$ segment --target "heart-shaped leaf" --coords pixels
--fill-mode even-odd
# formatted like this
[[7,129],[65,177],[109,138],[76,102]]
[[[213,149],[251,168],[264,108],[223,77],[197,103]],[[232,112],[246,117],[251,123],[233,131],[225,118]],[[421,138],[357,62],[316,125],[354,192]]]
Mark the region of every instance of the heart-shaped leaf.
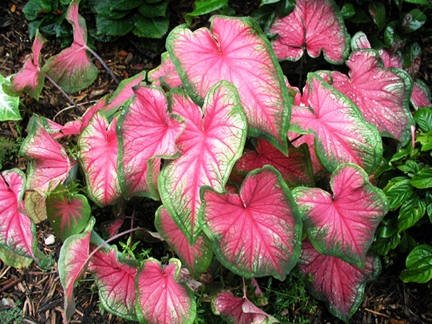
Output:
[[411,98],[411,102],[413,105],[415,109],[417,109],[427,107],[432,107],[431,98],[431,91],[427,85],[422,81],[420,80],[416,80],[414,84],[414,86]]
[[0,259],[5,265],[13,267],[17,269],[24,269],[29,267],[33,261],[33,259],[28,257],[22,256],[11,251],[7,249],[0,245]]
[[399,140],[403,143],[410,139],[410,133],[411,125],[414,125],[413,119],[409,109],[409,101],[412,89],[412,79],[407,73],[400,69],[388,68],[384,68],[377,52],[371,49],[362,49],[352,53],[346,63],[350,70],[350,77],[340,72],[335,71],[331,73],[333,87],[344,94],[356,104],[362,113],[366,121],[376,126],[382,135],[393,137]]
[[364,265],[366,254],[372,242],[376,228],[388,210],[387,198],[381,190],[369,183],[367,174],[358,166],[351,164],[341,166],[335,170],[330,181],[332,194],[318,188],[294,188],[293,194],[304,220],[304,225],[310,240],[314,246],[320,253],[337,257],[347,262],[360,267]]
[[1,217],[0,224],[0,245],[17,254],[28,257],[35,258],[35,251],[37,248],[36,227],[29,217],[25,215],[22,206],[21,202],[25,187],[25,175],[17,169],[13,169],[0,173],[0,213]]
[[258,277],[272,275],[282,281],[296,263],[300,252],[300,244],[302,225],[296,205],[287,186],[278,172],[272,166],[266,166],[248,174],[243,183],[239,195],[228,192],[221,195],[211,188],[202,189],[202,200],[204,205],[203,220],[205,233],[212,240],[215,253],[221,263],[234,272],[244,277]]
[[103,109],[104,114],[107,118],[113,114],[135,94],[133,87],[139,85],[146,76],[146,72],[143,71],[130,78],[121,81],[115,92],[114,92],[107,105]]
[[186,128],[177,141],[181,154],[179,158],[165,164],[158,178],[160,195],[164,205],[180,229],[186,236],[191,244],[196,240],[200,230],[200,225],[198,221],[198,215],[201,205],[199,190],[204,185],[209,185],[219,192],[223,191],[234,164],[240,156],[245,142],[247,125],[245,116],[243,112],[236,88],[230,83],[226,81],[221,81],[211,88],[206,97],[202,110],[187,97],[185,93],[179,90],[172,92],[172,102],[173,112],[183,117],[186,122]]
[[155,225],[157,230],[177,254],[182,262],[189,270],[193,277],[198,277],[202,272],[206,271],[213,259],[213,253],[211,247],[211,242],[202,232],[192,247],[190,246],[186,236],[182,232],[164,207],[162,206],[156,211]]
[[142,322],[150,324],[171,323],[187,324],[193,323],[196,315],[196,303],[192,292],[186,285],[176,282],[181,266],[180,260],[170,259],[169,264],[163,267],[156,259],[147,259],[144,263],[137,276],[135,285],[137,297],[137,311],[138,319]]
[[312,281],[308,287],[316,298],[324,301],[332,314],[343,321],[348,322],[349,318],[354,314],[362,302],[366,283],[376,278],[381,270],[381,266],[379,257],[367,256],[364,268],[361,269],[345,262],[336,257],[321,255],[313,246],[310,242],[304,241],[302,248],[302,253],[298,264],[301,271],[307,276],[312,276]]
[[70,236],[81,232],[87,226],[91,213],[91,209],[86,197],[80,194],[69,194],[66,187],[60,185],[55,191],[49,195],[46,201],[47,216],[51,226],[59,238],[63,241]]
[[409,254],[406,260],[406,267],[401,273],[401,279],[405,282],[410,282],[425,283],[429,282],[432,278],[432,246],[423,244],[415,247]]
[[184,25],[176,27],[169,35],[167,39],[167,48],[170,56],[176,66],[183,84],[195,102],[201,103],[211,87],[221,80],[227,80],[231,82],[238,88],[241,102],[247,117],[249,127],[248,131],[249,135],[264,138],[284,153],[287,152],[286,134],[290,115],[290,101],[284,82],[282,71],[271,49],[268,41],[255,21],[250,18],[237,18],[218,16],[211,17],[211,29],[202,28],[192,32]]
[[111,204],[121,196],[120,188],[118,180],[117,162],[118,154],[118,141],[116,133],[117,116],[109,125],[106,118],[99,112],[91,119],[88,125],[82,132],[78,140],[79,150],[79,157],[85,173],[89,194],[93,201],[101,206]]
[[331,172],[337,168],[339,164],[350,162],[358,164],[371,174],[375,171],[382,159],[382,144],[380,136],[375,127],[365,122],[360,112],[354,104],[346,97],[327,84],[321,77],[314,73],[308,73],[308,82],[304,90],[307,102],[309,106],[293,106],[292,120],[291,123],[305,133],[315,133],[315,147],[317,155],[324,167]]
[[245,297],[242,298],[236,297],[230,292],[221,292],[214,297],[212,301],[212,309],[215,314],[221,316],[227,323],[244,324],[248,323],[263,324],[279,323],[276,319],[266,313],[255,305]]
[[184,123],[179,116],[171,114],[167,111],[167,101],[164,93],[162,89],[158,87],[151,87],[141,86],[134,89],[134,97],[131,103],[125,109],[119,121],[117,132],[120,146],[119,157],[120,182],[123,192],[129,196],[135,194],[157,197],[157,193],[153,193],[150,191],[152,187],[157,187],[156,179],[159,173],[161,163],[159,158],[172,158],[178,156],[178,150],[175,142],[178,137],[184,128]]
[[152,82],[152,84],[159,86],[165,86],[169,88],[174,88],[180,86],[182,82],[177,72],[174,64],[170,58],[168,52],[164,52],[161,56],[161,64],[156,68],[148,72],[148,80]]
[[58,263],[58,268],[60,280],[64,290],[65,295],[64,296],[64,322],[67,323],[71,318],[75,310],[75,304],[73,292],[73,289],[76,282],[83,274],[87,267],[89,259],[89,251],[91,232],[96,220],[92,217],[82,233],[71,236],[65,240],[61,248]]
[[73,27],[73,32],[74,40],[70,47],[66,48],[58,54],[50,58],[45,64],[42,71],[50,77],[66,92],[73,93],[86,88],[94,82],[97,78],[98,70],[87,55],[87,32],[85,19],[79,15],[78,10],[80,0],[72,0],[67,11],[66,17]]
[[71,162],[68,157],[64,148],[56,141],[52,137],[43,126],[43,122],[41,118],[33,113],[28,125],[28,135],[23,142],[20,150],[20,154],[30,159],[28,167],[28,186],[32,189],[37,189],[41,191],[47,191],[50,187],[54,188],[66,179],[75,161]]
[[37,29],[32,48],[32,53],[26,59],[20,71],[11,77],[11,81],[9,86],[5,85],[3,87],[6,93],[19,96],[22,92],[26,92],[37,100],[39,100],[39,96],[43,88],[45,77],[40,68],[41,57],[40,54],[41,49],[46,40]]
[[97,251],[91,258],[88,267],[96,279],[100,300],[105,309],[116,315],[131,321],[137,321],[135,307],[136,303],[135,286],[135,279],[138,269],[138,262],[131,260],[123,260],[119,261],[117,258],[117,249],[113,248],[106,252],[101,250]]
[[298,61],[306,50],[310,57],[318,57],[323,50],[325,60],[331,63],[336,64],[342,64],[348,55],[350,38],[346,30],[343,19],[336,5],[333,0],[297,0],[294,11],[289,15],[282,18],[276,18],[269,31],[271,35],[278,35],[273,42],[273,49],[280,60]]
[[281,174],[288,185],[292,186],[301,185],[310,186],[314,184],[312,164],[310,162],[310,158],[308,148],[305,144],[297,148],[290,148],[290,152],[288,157],[278,150],[268,142],[262,139],[258,139],[255,150],[246,151],[242,157],[237,162],[235,168],[236,172],[243,173],[247,173],[266,165],[270,165],[276,168]]

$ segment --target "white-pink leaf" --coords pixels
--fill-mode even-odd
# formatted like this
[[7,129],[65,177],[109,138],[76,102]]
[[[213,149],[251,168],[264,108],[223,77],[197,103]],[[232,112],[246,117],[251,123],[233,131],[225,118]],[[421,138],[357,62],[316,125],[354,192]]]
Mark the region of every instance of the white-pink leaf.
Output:
[[363,300],[365,286],[367,282],[376,278],[381,270],[379,257],[367,256],[364,268],[362,269],[347,263],[335,257],[331,256],[322,255],[314,248],[310,242],[304,241],[302,248],[302,254],[298,263],[301,272],[308,276],[312,276],[312,281],[308,286],[314,296],[319,299],[325,301],[330,312],[344,322],[348,322],[350,317],[356,312]]
[[150,192],[151,187],[157,187],[156,179],[159,173],[160,165],[160,158],[170,159],[174,157],[178,156],[179,152],[175,142],[185,127],[183,122],[180,117],[169,113],[167,102],[165,95],[161,88],[142,86],[134,88],[134,96],[132,102],[126,107],[119,121],[118,134],[120,149],[120,179],[123,192],[127,195],[142,195],[157,196],[157,192],[155,193]]
[[282,281],[296,263],[300,252],[300,244],[302,225],[299,212],[287,186],[278,172],[272,166],[266,166],[248,174],[243,183],[239,194],[226,193],[220,194],[209,188],[202,189],[202,199],[204,206],[203,216],[204,230],[213,243],[213,249],[220,262],[232,271],[244,277],[258,277],[272,275]]
[[378,53],[374,50],[370,49],[362,49],[352,53],[346,63],[350,70],[349,77],[342,73],[336,71],[331,73],[333,87],[350,98],[358,107],[362,113],[366,121],[376,126],[382,135],[393,137],[403,142],[409,140],[411,125],[414,125],[413,119],[409,109],[409,102],[412,86],[412,79],[406,72],[400,69],[390,68],[388,69],[384,67]]
[[184,86],[195,102],[201,103],[211,87],[221,80],[228,80],[238,88],[240,99],[247,118],[249,135],[264,138],[284,153],[287,152],[286,134],[289,122],[290,110],[290,99],[285,86],[282,71],[267,39],[255,21],[250,18],[238,18],[218,16],[211,17],[211,29],[201,28],[193,32],[184,25],[176,27],[169,35],[167,39],[167,48],[170,56],[177,68]]
[[32,53],[26,59],[23,66],[19,72],[11,77],[11,82],[10,86],[6,86],[6,91],[15,94],[19,94],[22,92],[26,92],[37,100],[39,100],[39,96],[43,88],[45,77],[41,71],[40,64],[40,52],[42,47],[46,40],[39,32],[39,30],[37,30],[34,42],[32,48]]
[[330,0],[297,0],[294,10],[291,14],[282,18],[276,18],[271,27],[269,33],[277,36],[273,43],[273,49],[280,60],[298,61],[306,50],[310,57],[318,57],[323,50],[324,58],[328,61],[335,64],[342,64],[349,53],[349,45],[350,37],[346,30],[343,19],[334,1]]
[[180,261],[175,259],[170,259],[168,265],[162,266],[156,259],[149,259],[144,262],[142,269],[139,272],[136,281],[137,307],[137,314],[140,321],[149,324],[186,324],[193,323],[196,315],[196,303],[192,292],[186,285],[178,283],[177,280],[181,265]]
[[102,114],[98,112],[90,121],[88,125],[82,132],[78,140],[79,150],[79,156],[83,169],[84,169],[90,197],[99,205],[103,206],[114,203],[121,195],[118,177],[117,161],[118,155],[118,141],[116,133],[116,129],[117,117],[112,120],[110,124]]
[[211,247],[211,243],[207,237],[202,232],[192,247],[190,245],[186,237],[163,206],[162,206],[156,211],[155,225],[158,231],[166,241],[174,250],[180,259],[185,265],[194,277],[199,277],[200,274],[206,271],[213,259],[213,253]]
[[65,311],[64,316],[64,323],[66,324],[71,318],[75,310],[75,304],[73,292],[74,286],[76,282],[82,275],[87,268],[89,253],[91,232],[95,223],[95,219],[92,217],[83,233],[74,235],[66,239],[61,248],[58,263],[58,268],[60,280],[64,290],[65,295],[64,302],[64,307]]
[[223,191],[234,164],[241,155],[245,141],[247,124],[240,102],[236,88],[230,83],[226,81],[221,81],[211,88],[206,97],[202,110],[195,104],[180,90],[174,91],[172,98],[173,113],[182,116],[186,122],[186,128],[177,141],[181,153],[180,157],[165,164],[159,176],[159,189],[162,201],[167,210],[181,230],[192,244],[196,239],[201,227],[198,221],[198,213],[201,207],[200,188],[204,185],[209,185],[219,192]]
[[325,168],[331,172],[337,168],[341,163],[346,163],[350,162],[358,164],[371,174],[375,171],[382,159],[382,144],[380,136],[376,128],[365,121],[356,106],[346,97],[327,84],[321,77],[314,73],[308,73],[308,81],[304,91],[307,97],[308,106],[293,106],[292,119],[291,121],[292,125],[298,127],[304,133],[313,133],[315,136],[315,149],[318,157]]
[[292,191],[304,220],[304,225],[310,240],[314,246],[320,253],[337,257],[347,262],[360,267],[364,265],[367,252],[373,240],[376,228],[388,210],[387,200],[383,192],[368,181],[368,175],[358,166],[351,164],[339,166],[334,172],[330,181],[332,193],[316,188],[297,187]]
[[169,88],[174,88],[180,86],[182,82],[177,72],[174,64],[170,58],[168,52],[164,52],[161,56],[161,64],[156,68],[148,72],[148,78],[154,85],[161,86],[166,86]]
[[70,47],[66,48],[58,54],[50,58],[45,64],[42,70],[58,84],[65,91],[69,93],[73,93],[86,88],[94,82],[97,77],[98,71],[97,67],[93,64],[87,54],[87,34],[86,23],[83,17],[79,15],[78,10],[80,0],[73,0],[70,4],[66,16],[67,20],[72,24],[74,40]]
[[30,159],[30,163],[28,169],[28,180],[30,189],[37,189],[41,191],[46,191],[50,188],[55,187],[66,179],[72,167],[76,162],[69,159],[64,148],[56,141],[52,137],[43,126],[42,119],[34,113],[28,124],[28,135],[22,144],[20,153]]
[[23,213],[21,201],[25,187],[25,174],[16,169],[0,172],[0,245],[17,254],[28,257],[35,258],[35,251],[37,247],[36,229],[35,225],[28,216]]
[[245,297],[242,298],[236,297],[230,292],[221,292],[214,297],[212,301],[212,308],[214,313],[221,316],[226,322],[236,324],[263,324],[278,323],[275,319],[256,306]]
[[138,262],[133,260],[117,260],[117,249],[112,248],[106,252],[100,250],[93,255],[88,265],[88,269],[92,272],[96,280],[99,291],[99,297],[103,306],[110,312],[123,318],[133,321],[137,320],[135,308],[136,301],[135,288],[135,279],[138,269]]

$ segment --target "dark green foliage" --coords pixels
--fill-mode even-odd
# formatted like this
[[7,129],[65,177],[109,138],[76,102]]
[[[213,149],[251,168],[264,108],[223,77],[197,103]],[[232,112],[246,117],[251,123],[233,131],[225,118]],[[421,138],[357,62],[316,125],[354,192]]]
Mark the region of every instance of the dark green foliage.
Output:
[[[405,281],[428,282],[429,275],[424,273],[431,270],[423,267],[423,254],[430,250],[432,245],[429,234],[432,229],[432,160],[431,156],[432,146],[432,108],[421,108],[414,115],[417,124],[416,139],[416,146],[412,147],[411,143],[395,152],[388,162],[389,168],[378,177],[380,184],[386,194],[390,204],[390,211],[378,228],[375,241],[372,247],[373,251],[382,256],[388,255],[393,249],[397,256],[402,256],[411,251],[406,263],[410,271],[404,270],[400,277]],[[415,253],[416,245],[423,245],[422,252]]]

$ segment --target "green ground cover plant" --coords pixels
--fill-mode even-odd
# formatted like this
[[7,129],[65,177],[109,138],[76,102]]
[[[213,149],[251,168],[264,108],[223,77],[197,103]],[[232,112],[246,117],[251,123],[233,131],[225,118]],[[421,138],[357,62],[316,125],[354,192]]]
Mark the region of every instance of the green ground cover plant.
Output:
[[[267,1],[250,17],[234,17],[224,1],[201,1],[185,19],[189,23],[175,27],[168,34],[160,66],[121,81],[113,94],[102,98],[79,118],[63,125],[33,113],[19,153],[28,160],[26,173],[15,168],[0,173],[0,255],[4,262],[18,268],[35,260],[42,269],[52,267],[53,259],[38,249],[35,224],[47,218],[62,245],[57,269],[65,292],[64,323],[70,320],[75,310],[74,287],[86,270],[92,272],[103,308],[122,318],[143,323],[209,323],[215,314],[228,323],[275,323],[297,319],[283,319],[276,308],[267,306],[270,298],[283,302],[306,296],[305,289],[316,298],[325,302],[331,314],[347,323],[363,301],[365,285],[380,275],[382,257],[386,265],[397,252],[408,254],[401,279],[406,282],[430,283],[432,276],[432,242],[419,228],[432,225],[432,180],[431,155],[432,109],[429,89],[415,76],[422,43],[411,35],[423,29],[430,13],[430,4],[423,1],[395,1],[397,21],[379,2],[361,1],[340,5],[331,0],[301,0],[293,1]],[[64,17],[73,27],[73,43],[43,63],[41,52],[46,41],[39,30],[35,30],[33,47],[20,72],[2,79],[0,120],[20,119],[18,97],[23,91],[38,100],[46,78],[55,82],[65,94],[77,92],[93,84],[98,72],[89,55],[98,56],[87,43],[86,21],[80,14],[80,0],[70,1]],[[132,1],[134,8],[121,7],[122,1],[105,1],[96,4],[98,19],[122,20],[119,12],[149,6],[165,13],[169,1]],[[151,200],[158,203],[153,215],[144,215],[152,225],[147,228],[134,227],[121,233],[130,204]],[[153,242],[164,243],[167,253],[160,255],[149,249],[140,249],[140,235]],[[192,31],[190,24],[195,17],[215,11],[207,26]],[[371,21],[375,24],[374,35],[348,30]],[[110,224],[101,232],[102,218],[96,214],[99,209],[111,210]],[[204,284],[201,276],[209,271],[216,275],[211,284]],[[313,308],[314,303],[306,299],[303,306]],[[272,288],[280,281],[281,290]],[[26,11],[30,16],[31,0]]]

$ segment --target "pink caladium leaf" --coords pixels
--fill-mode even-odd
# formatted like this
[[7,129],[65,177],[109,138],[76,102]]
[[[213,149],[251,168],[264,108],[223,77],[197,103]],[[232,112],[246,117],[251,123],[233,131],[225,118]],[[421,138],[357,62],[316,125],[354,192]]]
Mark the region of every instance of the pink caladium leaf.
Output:
[[196,315],[196,305],[193,293],[185,284],[181,284],[176,281],[181,267],[180,261],[176,259],[170,259],[168,265],[162,266],[156,259],[149,259],[143,262],[143,267],[139,270],[135,285],[137,297],[137,311],[138,319],[142,322],[150,324],[171,323],[187,324],[193,323]]
[[[387,50],[383,49],[378,50],[379,55],[383,62],[384,67],[387,68],[393,67],[398,68],[402,68],[402,59],[400,55],[396,53],[390,54]],[[360,49],[371,49],[372,47],[365,33],[361,32],[357,32],[351,39],[351,45],[352,51],[356,51]]]
[[250,18],[238,18],[218,16],[211,17],[211,29],[202,28],[192,32],[184,25],[176,27],[169,35],[167,39],[167,48],[170,56],[176,66],[183,84],[195,102],[202,103],[203,99],[211,87],[221,80],[227,80],[233,83],[238,89],[242,106],[246,114],[248,122],[248,132],[250,136],[263,137],[284,153],[288,152],[286,134],[289,122],[291,101],[284,83],[282,71],[268,41],[255,21]]
[[411,102],[413,105],[415,109],[423,108],[426,107],[430,107],[432,106],[431,99],[431,91],[427,85],[422,81],[420,80],[416,80],[414,84],[414,86],[411,98]]
[[54,192],[50,193],[46,201],[47,217],[53,230],[59,238],[63,241],[70,236],[81,232],[87,225],[91,215],[91,209],[86,197],[80,194],[71,194],[65,186],[59,185]]
[[66,17],[73,27],[73,41],[71,45],[58,54],[50,58],[45,64],[42,70],[58,84],[65,92],[74,93],[86,88],[96,80],[98,72],[97,68],[90,59],[87,53],[87,32],[85,19],[79,15],[78,10],[80,0],[72,0],[67,11]]
[[208,187],[202,188],[202,199],[204,206],[203,216],[204,230],[213,243],[213,249],[220,262],[235,273],[248,278],[272,275],[280,280],[284,280],[285,276],[295,265],[299,257],[302,228],[301,218],[293,198],[287,186],[278,172],[272,166],[265,166],[248,174],[243,183],[239,194],[226,193],[220,194]]
[[255,305],[245,297],[242,298],[234,296],[231,292],[225,291],[217,294],[212,301],[212,309],[215,314],[221,316],[227,323],[244,324],[254,323],[257,324],[263,324],[278,323],[276,319],[266,313]]
[[105,116],[108,117],[112,115],[134,95],[133,87],[138,86],[142,82],[146,75],[146,71],[143,71],[130,78],[121,81],[115,92],[114,92],[107,105],[103,109]]
[[172,88],[179,87],[182,83],[182,82],[174,64],[170,58],[168,52],[164,52],[161,56],[161,64],[156,68],[148,72],[148,80],[153,84],[159,86],[164,86],[170,89]]
[[206,271],[213,259],[213,254],[210,241],[202,232],[192,247],[190,245],[186,237],[163,206],[162,206],[156,211],[155,225],[157,230],[171,247],[173,248],[182,262],[188,269],[193,277],[197,277],[202,273]]
[[357,107],[346,97],[327,84],[321,77],[314,73],[308,74],[308,82],[305,89],[309,106],[293,106],[292,121],[292,125],[300,128],[300,132],[307,133],[313,133],[315,136],[315,149],[318,157],[325,168],[331,172],[340,164],[350,162],[358,164],[371,174],[375,171],[382,159],[382,144],[380,136],[376,128],[365,121]]
[[2,86],[5,88],[5,92],[14,95],[18,95],[22,92],[26,93],[38,100],[44,84],[45,79],[45,75],[41,72],[40,63],[41,59],[40,52],[42,47],[46,40],[39,32],[37,29],[36,33],[32,48],[32,53],[27,57],[21,70],[16,74],[11,77],[11,82],[9,86]]
[[314,184],[312,164],[311,165],[308,148],[305,144],[297,148],[290,148],[288,157],[278,150],[268,142],[262,139],[258,139],[256,149],[247,151],[244,154],[237,162],[235,167],[235,171],[241,173],[248,173],[256,169],[264,167],[266,165],[270,165],[276,168],[281,174],[288,185],[293,186],[300,185],[311,186]]
[[0,173],[0,245],[10,251],[22,256],[35,258],[35,250],[37,249],[36,226],[27,215],[25,215],[21,203],[25,187],[25,175],[17,169],[13,169]]
[[72,167],[76,162],[70,161],[64,148],[56,141],[52,137],[48,131],[43,127],[43,123],[41,118],[34,113],[28,124],[28,135],[21,146],[20,155],[27,157],[30,161],[28,168],[28,187],[32,189],[37,189],[41,191],[46,191],[51,187],[55,187],[66,179]]
[[180,157],[164,165],[158,179],[160,194],[163,204],[181,230],[186,236],[192,245],[201,231],[198,216],[201,205],[199,190],[204,185],[212,186],[216,191],[223,191],[234,164],[240,156],[246,139],[247,129],[247,122],[238,95],[237,89],[227,81],[221,81],[210,89],[206,97],[202,110],[194,103],[180,90],[172,91],[172,102],[173,112],[183,117],[186,122],[186,128],[177,141],[181,153]]
[[331,73],[333,87],[351,99],[358,107],[362,113],[366,121],[376,126],[380,132],[382,136],[389,136],[397,139],[403,143],[410,139],[410,131],[411,125],[414,125],[413,119],[409,109],[409,101],[412,90],[412,79],[405,71],[395,68],[385,68],[377,52],[371,49],[362,49],[352,53],[346,63],[350,70],[350,77],[340,72],[335,71]]
[[175,141],[184,129],[184,122],[179,116],[169,113],[165,94],[161,88],[152,86],[140,86],[133,89],[134,95],[131,103],[126,107],[119,121],[118,130],[118,136],[120,149],[119,157],[120,182],[123,192],[127,195],[136,195],[157,196],[157,193],[151,193],[151,187],[157,187],[156,179],[159,173],[161,163],[160,158],[170,159],[178,156],[179,152]]
[[322,164],[318,158],[316,153],[315,146],[315,136],[312,134],[305,134],[299,135],[298,133],[290,132],[288,134],[288,139],[292,140],[291,144],[298,148],[302,145],[307,145],[308,147],[311,162],[314,176],[319,178],[319,175],[326,172]]
[[64,323],[67,323],[71,318],[75,310],[75,304],[73,292],[74,286],[76,282],[82,275],[87,268],[89,259],[90,240],[92,229],[95,223],[95,219],[92,217],[82,233],[71,236],[65,240],[61,248],[58,263],[58,268],[60,280],[64,290],[65,295],[64,302]]
[[89,263],[88,268],[96,279],[100,300],[104,308],[115,315],[131,321],[137,321],[135,307],[136,303],[135,284],[135,278],[138,270],[139,262],[125,259],[119,260],[117,250],[114,246],[107,252],[100,250],[95,253],[91,258]]
[[385,194],[378,188],[370,184],[367,174],[359,167],[353,164],[342,165],[335,170],[330,181],[332,193],[327,192],[318,188],[294,188],[293,194],[301,212],[308,237],[314,246],[320,253],[337,257],[347,262],[360,267],[364,265],[367,252],[373,240],[376,228],[388,210],[388,204]]
[[298,264],[301,272],[308,276],[312,276],[312,281],[310,284],[309,289],[316,298],[326,302],[327,307],[332,314],[343,321],[348,322],[349,318],[354,314],[362,302],[366,283],[376,278],[381,270],[381,264],[378,257],[371,256],[367,256],[364,268],[359,268],[343,261],[337,257],[323,255],[318,252],[309,241],[304,241],[302,248],[302,254]]
[[293,61],[299,60],[303,55],[306,50],[310,57],[318,57],[323,50],[325,60],[331,63],[336,64],[342,64],[348,55],[349,51],[350,38],[345,27],[343,18],[333,0],[297,0],[294,10],[291,14],[282,18],[276,18],[269,30],[269,34],[277,35],[272,45],[277,57],[281,60],[287,59]]
[[116,126],[118,118],[114,118],[109,125],[106,118],[99,112],[90,120],[88,126],[82,131],[78,140],[79,150],[79,157],[82,166],[85,172],[89,194],[94,202],[101,206],[109,205],[115,202],[121,195],[120,187],[118,179],[117,158],[118,160],[118,141],[116,133]]

